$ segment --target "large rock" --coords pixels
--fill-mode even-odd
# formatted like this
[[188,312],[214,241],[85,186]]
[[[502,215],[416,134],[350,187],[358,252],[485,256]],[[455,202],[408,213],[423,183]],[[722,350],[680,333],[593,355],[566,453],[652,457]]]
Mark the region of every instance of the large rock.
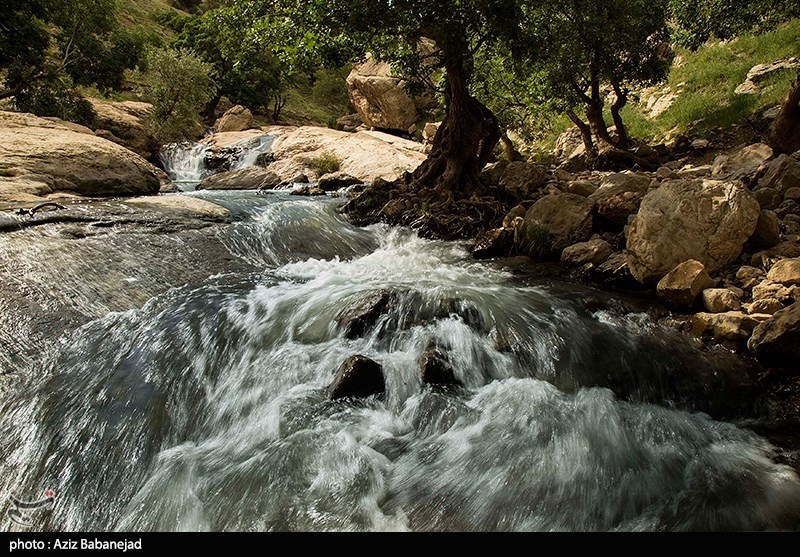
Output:
[[573,126],[559,135],[556,142],[554,154],[557,161],[565,161],[578,156],[585,154],[585,148],[580,130],[577,126]]
[[89,98],[96,114],[95,127],[97,134],[123,146],[148,159],[152,157],[158,148],[158,143],[152,135],[147,131],[146,122],[154,107],[148,103],[131,101],[115,102]]
[[258,167],[250,167],[212,175],[206,178],[197,186],[197,190],[245,190],[268,189],[273,188],[282,182],[281,178],[275,173],[269,170]]
[[355,355],[344,361],[338,371],[335,379],[329,388],[329,398],[333,400],[345,398],[364,398],[375,395],[381,397],[385,391],[385,383],[381,365],[367,357],[359,355]]
[[760,91],[759,84],[772,75],[777,72],[788,70],[793,70],[800,67],[800,61],[796,57],[784,60],[780,60],[769,64],[759,64],[751,68],[747,75],[746,80],[735,89],[735,93],[740,95],[755,94]]
[[[781,200],[788,190],[794,187],[800,187],[800,162],[786,154],[782,154],[770,162],[765,173],[758,183],[759,189],[766,188],[777,192]],[[776,205],[780,204],[780,199]]]
[[364,123],[370,127],[408,132],[420,118],[413,99],[406,89],[404,80],[392,76],[391,66],[385,62],[369,59],[365,62],[355,65],[346,80],[350,100]]
[[676,180],[667,182],[657,189],[647,194],[627,235],[628,261],[631,273],[641,283],[654,283],[680,263],[689,259],[699,260],[710,274],[736,260],[744,244],[754,232],[760,213],[759,206],[748,190],[739,183],[710,180],[694,181]]
[[324,191],[335,191],[343,188],[362,183],[362,181],[344,172],[340,171],[326,174],[320,177],[317,186]]
[[589,263],[596,265],[600,265],[606,261],[613,253],[613,247],[607,241],[598,238],[587,242],[583,242],[575,244],[564,249],[561,254],[561,262],[566,265],[571,266],[580,266]]
[[774,211],[763,209],[760,214],[755,231],[751,239],[755,245],[763,247],[773,247],[780,243],[780,221]]
[[698,313],[692,317],[692,332],[698,336],[708,336],[717,341],[729,341],[741,343],[747,340],[759,324],[770,318],[768,315],[748,315],[740,311],[731,311],[723,313]]
[[536,191],[544,185],[547,180],[547,176],[544,169],[539,165],[534,163],[520,162],[512,162],[506,166],[499,183],[500,187],[504,190],[517,201],[532,199]]
[[771,319],[767,320],[756,327],[748,343],[748,348],[761,360],[770,365],[793,368],[797,370],[800,363],[800,301],[772,315]]
[[714,280],[707,273],[703,264],[695,260],[687,260],[676,267],[661,279],[657,286],[657,296],[663,303],[678,309],[691,309],[695,304],[698,298],[704,290],[711,288],[715,285]]
[[557,195],[546,195],[534,204],[526,213],[521,233],[523,245],[532,256],[559,256],[564,248],[576,243],[588,240],[592,231],[592,221],[593,203],[585,197],[573,194],[566,193]]
[[510,228],[499,228],[487,231],[482,231],[476,238],[472,253],[473,257],[477,259],[486,259],[496,257],[508,256],[512,250],[514,237],[514,231]]
[[320,127],[270,127],[266,129],[269,134],[278,136],[272,146],[271,153],[275,160],[268,167],[286,182],[299,174],[305,174],[314,181],[322,174],[319,168],[315,167],[313,161],[321,156],[334,157],[339,161],[339,170],[365,183],[380,178],[390,182],[400,178],[404,173],[414,171],[426,158],[425,147],[421,144],[385,133],[370,131],[351,133]]
[[603,221],[609,223],[620,230],[627,224],[629,216],[637,212],[641,203],[648,191],[651,181],[650,177],[629,173],[618,173],[610,175],[603,179],[599,188],[588,197],[595,202],[597,213]]
[[0,112],[0,198],[9,201],[17,200],[34,201],[54,192],[67,192],[90,196],[150,194],[159,192],[160,182],[158,170],[140,156],[126,148],[96,136],[75,131],[69,127],[28,114]]
[[448,360],[447,356],[442,350],[435,346],[431,346],[422,352],[418,360],[420,371],[420,377],[423,383],[431,385],[448,386],[458,386],[462,384],[457,378],[455,371],[453,367]]
[[743,180],[747,182],[753,177],[763,165],[773,157],[773,150],[767,145],[759,143],[747,146],[731,155],[721,155],[716,158],[712,166],[711,173],[712,177],[717,179],[732,180]]
[[721,313],[731,311],[736,311],[740,310],[742,306],[740,298],[730,289],[722,288],[709,288],[702,292],[703,305],[708,312],[713,313]]
[[767,275],[767,280],[782,284],[786,286],[800,285],[800,258],[784,259],[775,263]]
[[382,315],[386,312],[395,299],[394,294],[388,290],[378,290],[356,298],[345,305],[340,311],[336,318],[339,328],[343,331],[346,338],[353,339],[361,337],[376,324]]
[[247,130],[253,127],[254,119],[250,110],[240,105],[236,105],[225,112],[222,117],[217,120],[214,127],[216,133],[237,132]]

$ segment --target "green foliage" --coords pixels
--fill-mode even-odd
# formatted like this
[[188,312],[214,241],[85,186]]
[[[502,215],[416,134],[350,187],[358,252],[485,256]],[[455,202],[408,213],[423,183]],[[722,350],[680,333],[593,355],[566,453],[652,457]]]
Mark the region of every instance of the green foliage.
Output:
[[149,50],[146,57],[146,70],[137,75],[137,80],[142,83],[140,95],[154,106],[154,110],[148,122],[149,131],[162,143],[182,141],[195,137],[201,129],[199,112],[215,93],[215,86],[211,77],[212,68],[192,52],[165,48]]
[[753,30],[762,31],[774,28],[779,23],[800,15],[800,4],[795,0],[670,0],[670,10],[675,26],[675,37],[680,44],[694,50],[712,38],[726,40]]
[[312,97],[319,105],[333,108],[341,110],[346,110],[349,105],[349,96],[345,80],[352,66],[348,65],[340,69],[322,69],[316,72],[314,76],[314,81],[311,90]]
[[339,171],[341,167],[342,161],[338,156],[331,152],[325,151],[314,157],[309,158],[307,162],[309,165],[319,171],[321,175],[332,173]]
[[96,115],[91,104],[75,91],[70,80],[65,77],[37,80],[17,95],[15,101],[17,108],[23,111],[46,117],[55,117],[93,128]]

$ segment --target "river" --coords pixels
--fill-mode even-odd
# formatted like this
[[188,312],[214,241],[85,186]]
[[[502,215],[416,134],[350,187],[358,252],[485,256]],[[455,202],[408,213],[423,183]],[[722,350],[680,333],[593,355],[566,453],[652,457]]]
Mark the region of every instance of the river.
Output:
[[[66,333],[55,348],[16,370],[22,379],[0,402],[5,457],[0,472],[0,492],[31,498],[46,488],[55,491],[55,502],[37,527],[56,530],[491,530],[710,530],[795,529],[800,525],[800,480],[792,468],[778,462],[771,444],[745,427],[752,413],[748,363],[724,351],[705,351],[697,342],[660,323],[624,297],[496,263],[474,261],[463,244],[421,239],[410,230],[385,227],[354,228],[336,211],[340,199],[304,199],[282,193],[192,192],[230,208],[237,220],[219,231],[219,240],[249,271],[213,272],[199,283],[176,285],[129,311],[107,312]],[[330,401],[326,392],[343,360],[358,353],[381,363],[387,388],[383,399]],[[433,344],[446,354],[461,386],[442,388],[421,383],[418,359]],[[358,335],[346,329],[346,311],[366,299],[388,293],[391,303]],[[87,276],[85,281],[103,281],[105,275]]]

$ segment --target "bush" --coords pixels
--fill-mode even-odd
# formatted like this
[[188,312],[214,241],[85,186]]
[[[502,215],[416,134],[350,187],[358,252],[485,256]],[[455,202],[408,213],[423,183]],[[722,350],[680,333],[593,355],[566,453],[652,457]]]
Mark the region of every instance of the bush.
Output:
[[332,173],[339,171],[341,167],[342,160],[333,153],[327,151],[308,159],[308,164],[320,172],[321,175]]
[[17,95],[14,101],[16,108],[22,111],[45,117],[55,117],[94,129],[96,114],[90,102],[85,99],[72,88],[71,83],[67,78],[42,80],[35,82]]
[[136,75],[136,80],[141,83],[140,92],[142,98],[153,105],[154,109],[147,123],[149,131],[161,143],[184,141],[196,137],[202,130],[200,112],[215,93],[216,87],[211,77],[211,67],[192,52],[167,48],[149,50],[146,56],[146,69]]

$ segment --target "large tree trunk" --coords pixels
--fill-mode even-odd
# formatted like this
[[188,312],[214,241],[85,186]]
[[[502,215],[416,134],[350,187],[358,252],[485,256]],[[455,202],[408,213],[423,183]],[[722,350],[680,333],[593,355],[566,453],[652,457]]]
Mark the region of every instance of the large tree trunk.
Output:
[[617,146],[621,149],[628,149],[632,145],[621,115],[621,111],[626,105],[628,101],[628,93],[620,84],[618,80],[615,79],[611,82],[617,98],[611,107],[612,118],[616,127],[618,137]]
[[412,175],[412,186],[417,189],[429,188],[452,199],[457,194],[467,196],[480,186],[479,173],[488,162],[501,136],[498,121],[492,112],[469,93],[468,86],[471,71],[467,57],[468,50],[465,45],[443,45],[445,51],[446,87],[445,93],[446,107],[445,117],[434,138],[431,153]]
[[603,149],[603,143],[613,145],[614,143],[608,131],[603,115],[604,102],[601,95],[599,79],[593,70],[591,77],[590,86],[590,96],[585,98],[586,104],[586,115],[592,132],[597,141],[601,144],[600,148]]
[[800,74],[799,74],[779,112],[767,137],[767,142],[776,152],[790,154],[800,150]]
[[504,154],[507,161],[511,162],[515,162],[523,160],[522,154],[518,151],[509,137],[506,131],[502,131],[500,141],[503,147]]
[[591,127],[578,117],[573,110],[568,110],[566,113],[572,122],[577,126],[581,133],[581,137],[588,157],[592,159],[596,156],[597,152],[594,142]]

